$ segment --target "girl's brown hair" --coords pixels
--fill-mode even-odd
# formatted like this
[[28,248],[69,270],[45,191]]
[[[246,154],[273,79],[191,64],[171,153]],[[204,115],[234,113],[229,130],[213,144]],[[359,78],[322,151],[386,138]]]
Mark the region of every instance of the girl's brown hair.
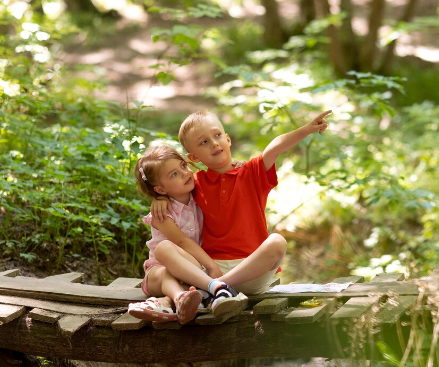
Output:
[[[155,198],[162,195],[154,191],[154,187],[159,184],[158,179],[159,171],[165,162],[170,159],[177,159],[186,162],[186,161],[173,147],[166,146],[149,147],[142,157],[138,159],[134,169],[134,175],[137,181],[138,190],[142,193],[150,197]],[[143,179],[140,170],[142,168],[144,177]]]

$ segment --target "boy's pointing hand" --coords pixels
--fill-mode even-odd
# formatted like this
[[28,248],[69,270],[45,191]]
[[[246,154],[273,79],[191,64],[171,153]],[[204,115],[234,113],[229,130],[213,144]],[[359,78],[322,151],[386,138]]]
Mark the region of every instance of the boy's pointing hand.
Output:
[[328,126],[328,124],[326,120],[325,119],[326,116],[332,113],[332,110],[327,110],[319,115],[308,124],[309,128],[311,129],[311,133],[319,132],[319,134],[321,134],[325,131]]

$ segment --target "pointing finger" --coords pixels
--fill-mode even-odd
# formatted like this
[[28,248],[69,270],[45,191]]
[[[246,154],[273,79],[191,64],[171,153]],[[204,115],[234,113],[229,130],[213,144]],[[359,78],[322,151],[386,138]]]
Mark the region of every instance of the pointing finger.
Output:
[[319,121],[321,120],[326,116],[332,113],[332,110],[328,110],[324,112],[317,116],[314,120],[315,121]]

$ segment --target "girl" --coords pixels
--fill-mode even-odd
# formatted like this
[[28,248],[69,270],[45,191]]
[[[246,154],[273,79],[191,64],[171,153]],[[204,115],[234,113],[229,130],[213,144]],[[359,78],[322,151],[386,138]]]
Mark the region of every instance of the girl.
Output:
[[[149,248],[149,259],[144,263],[145,275],[142,284],[142,291],[149,297],[146,301],[129,305],[129,313],[135,317],[152,321],[166,322],[178,319],[183,325],[195,317],[202,298],[202,290],[205,296],[212,295],[211,305],[213,313],[217,315],[242,309],[246,300],[237,296],[237,292],[224,283],[213,278],[220,277],[222,273],[217,265],[202,249],[201,233],[203,216],[201,211],[193,199],[191,192],[195,187],[193,174],[187,163],[175,149],[167,146],[149,148],[137,162],[134,171],[139,190],[144,194],[150,197],[166,196],[170,199],[173,211],[162,221],[153,218],[150,213],[142,220],[151,227],[152,239],[146,243]],[[195,286],[202,289],[199,291],[187,285]],[[172,309],[175,304],[176,314]]]

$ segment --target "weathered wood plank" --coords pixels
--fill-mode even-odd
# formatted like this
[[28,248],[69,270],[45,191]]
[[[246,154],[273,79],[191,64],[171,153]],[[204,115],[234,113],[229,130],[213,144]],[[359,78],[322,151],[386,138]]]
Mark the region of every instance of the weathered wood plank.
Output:
[[306,324],[311,323],[315,321],[325,314],[331,311],[336,303],[336,298],[327,298],[325,299],[319,299],[322,303],[322,305],[318,307],[308,308],[304,308],[300,307],[296,308],[287,315],[284,320],[285,321],[291,324]]
[[73,315],[68,315],[61,317],[58,321],[58,326],[63,336],[70,337],[81,328],[90,322],[91,318],[87,316]]
[[140,287],[143,280],[144,279],[134,278],[127,278],[121,277],[116,279],[107,286],[107,287],[118,288],[138,288]]
[[275,313],[284,308],[288,307],[288,299],[286,298],[278,298],[276,299],[269,299],[263,300],[257,304],[253,307],[253,312],[256,314],[271,314]]
[[271,313],[270,319],[271,317],[271,321],[279,322],[281,321],[285,321],[286,316],[287,316],[293,311],[297,308],[295,307],[288,307],[286,308],[281,310],[276,313],[272,314]]
[[349,299],[346,303],[331,316],[331,319],[335,319],[354,318],[359,317],[369,310],[375,303],[377,303],[380,297],[376,296],[372,296],[370,297],[361,297],[353,298]]
[[[265,299],[283,297],[291,299],[296,299],[311,298],[315,296],[321,298],[348,297],[350,298],[355,297],[364,297],[370,294],[374,294],[382,296],[386,295],[390,292],[400,295],[418,295],[418,286],[415,280],[411,280],[409,281],[396,281],[385,283],[357,283],[350,286],[345,290],[341,292],[315,293],[265,293],[249,296],[249,300],[252,302]],[[429,292],[427,289],[426,293],[428,296]]]
[[138,319],[132,316],[128,313],[126,313],[121,316],[111,323],[111,327],[115,330],[137,330],[143,328],[143,327],[151,324],[151,322],[146,320]]
[[28,314],[30,318],[40,321],[52,324],[56,323],[63,315],[63,314],[58,313],[42,309],[37,308],[33,308]]
[[391,324],[396,322],[401,316],[405,312],[415,304],[417,300],[418,296],[403,296],[401,297],[393,298],[389,298],[375,318],[375,322],[379,324],[385,324],[383,323]]
[[68,314],[87,315],[93,315],[113,313],[120,313],[126,311],[126,307],[102,307],[96,306],[94,307],[82,305],[78,305],[63,303],[52,301],[44,301],[30,298],[26,298],[10,296],[0,296],[0,303],[6,304],[23,306],[31,308],[38,308],[50,311]]
[[26,309],[25,307],[21,306],[10,305],[0,304],[0,325],[2,325],[11,321],[25,313]]
[[364,283],[364,277],[362,276],[346,276],[348,277],[343,277],[337,278],[332,281],[332,283],[337,283],[342,284],[351,282],[354,283]]
[[0,271],[0,276],[15,277],[19,275],[20,274],[20,270],[18,269],[12,269],[8,270],[5,271],[1,272]]
[[372,279],[371,279],[370,283],[379,283],[397,281],[401,281],[405,279],[405,277],[403,273],[381,273],[383,274],[379,274]]
[[56,275],[45,277],[44,280],[64,282],[79,283],[83,281],[84,275],[83,273],[76,272],[72,272],[70,273],[58,274]]
[[91,324],[94,326],[98,326],[111,327],[111,324],[121,315],[117,314],[105,314],[107,315],[102,315],[92,316]]
[[112,289],[111,287],[103,286],[98,286],[76,283],[65,283],[49,281],[44,279],[29,278],[23,279],[4,277],[0,277],[0,295],[9,295],[67,302],[126,306],[130,303],[144,300],[145,296],[141,289],[135,288]]
[[184,326],[177,321],[167,322],[160,322],[154,321],[152,322],[152,326],[154,329],[161,330],[166,330],[164,329],[171,330],[177,330],[183,327]]

